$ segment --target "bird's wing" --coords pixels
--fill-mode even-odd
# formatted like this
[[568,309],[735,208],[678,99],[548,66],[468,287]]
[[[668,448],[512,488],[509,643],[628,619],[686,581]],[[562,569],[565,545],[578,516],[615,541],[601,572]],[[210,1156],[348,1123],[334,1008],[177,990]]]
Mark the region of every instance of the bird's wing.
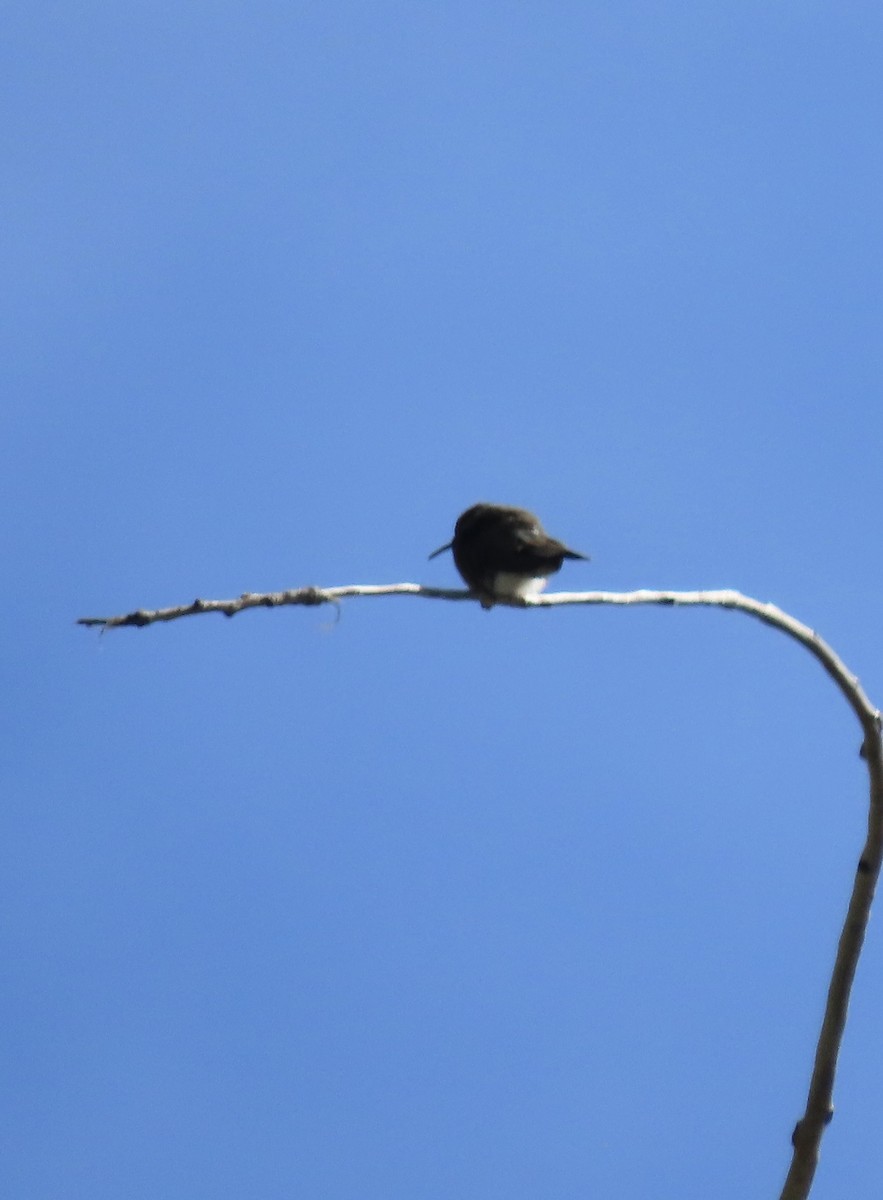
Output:
[[520,528],[516,531],[514,540],[516,544],[515,551],[517,555],[535,559],[553,559],[558,557],[565,551],[566,547],[555,539],[550,537],[538,525]]

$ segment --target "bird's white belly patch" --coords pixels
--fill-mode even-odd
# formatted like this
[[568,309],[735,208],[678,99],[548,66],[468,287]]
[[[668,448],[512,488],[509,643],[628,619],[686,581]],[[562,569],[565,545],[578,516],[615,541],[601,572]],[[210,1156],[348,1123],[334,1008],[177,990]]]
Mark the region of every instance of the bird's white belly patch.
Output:
[[495,577],[493,587],[494,593],[500,596],[527,598],[537,595],[544,590],[548,582],[547,577],[528,577],[508,572],[498,572]]

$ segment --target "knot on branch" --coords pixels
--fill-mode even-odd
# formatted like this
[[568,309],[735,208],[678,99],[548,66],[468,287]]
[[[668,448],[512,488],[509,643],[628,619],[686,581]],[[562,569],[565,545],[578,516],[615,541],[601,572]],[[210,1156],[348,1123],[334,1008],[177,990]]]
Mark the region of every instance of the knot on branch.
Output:
[[319,606],[326,602],[328,598],[321,589],[314,586],[310,586],[298,590],[297,594],[298,602],[307,606]]

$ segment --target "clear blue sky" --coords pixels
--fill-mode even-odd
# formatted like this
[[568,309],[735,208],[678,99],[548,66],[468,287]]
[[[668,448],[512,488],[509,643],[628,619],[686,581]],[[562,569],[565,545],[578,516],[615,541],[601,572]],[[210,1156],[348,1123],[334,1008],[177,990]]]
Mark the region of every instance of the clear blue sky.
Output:
[[[883,350],[883,15],[878,4],[737,0],[712,3],[185,3],[5,5],[1,52],[3,606],[3,1194],[19,1200],[547,1200],[776,1196],[784,1175],[867,811],[858,726],[818,666],[790,642],[736,615],[701,611],[581,609],[529,613],[397,598],[348,602],[341,612],[283,609],[96,636],[74,618],[302,584],[457,580],[449,556],[426,562],[464,507],[480,499],[525,505],[593,561],[565,566],[565,588],[734,587],[784,607],[822,632],[883,704],[880,524]],[[859,976],[814,1200],[876,1195],[883,1175],[883,930],[873,921]]]

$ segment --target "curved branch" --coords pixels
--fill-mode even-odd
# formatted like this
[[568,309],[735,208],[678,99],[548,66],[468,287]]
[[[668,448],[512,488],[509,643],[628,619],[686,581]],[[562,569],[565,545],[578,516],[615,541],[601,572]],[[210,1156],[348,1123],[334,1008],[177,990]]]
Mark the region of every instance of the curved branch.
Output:
[[[779,630],[805,647],[817,660],[838,687],[860,723],[863,732],[862,753],[870,776],[870,800],[867,838],[858,863],[852,894],[837,950],[805,1110],[794,1130],[792,1162],[779,1200],[804,1200],[809,1195],[817,1165],[822,1135],[833,1114],[833,1086],[855,972],[861,952],[883,856],[883,745],[881,741],[881,713],[872,706],[860,683],[834,651],[814,631],[779,608],[728,589],[696,592],[659,591],[558,593],[498,602],[509,607],[543,608],[564,605],[651,605],[715,607],[739,611]],[[405,583],[388,585],[355,585],[320,589],[311,587],[268,593],[245,593],[237,599],[214,601],[196,600],[188,605],[155,610],[140,610],[121,616],[79,619],[79,624],[107,629],[124,626],[143,626],[207,612],[218,612],[230,617],[249,608],[333,604],[346,597],[397,595],[412,595],[432,599],[463,600],[476,599],[470,592]]]

